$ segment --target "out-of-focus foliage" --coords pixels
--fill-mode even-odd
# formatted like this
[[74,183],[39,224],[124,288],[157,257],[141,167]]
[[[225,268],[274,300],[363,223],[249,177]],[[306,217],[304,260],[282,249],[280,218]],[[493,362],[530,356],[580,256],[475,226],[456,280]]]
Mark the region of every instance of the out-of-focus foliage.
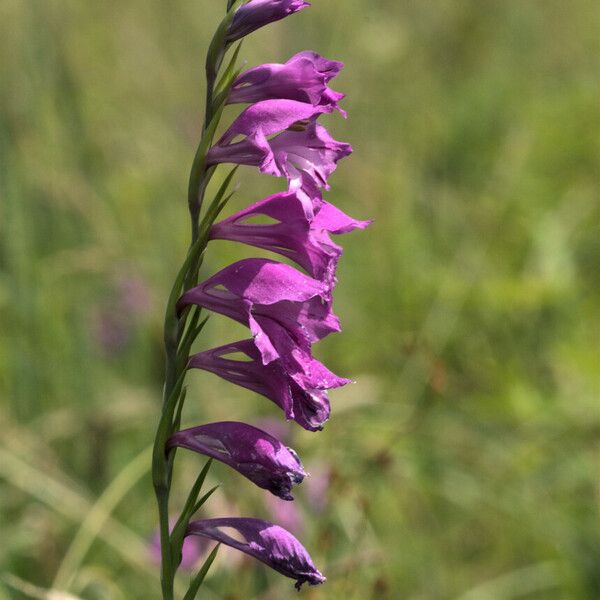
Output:
[[[330,198],[355,217],[377,219],[370,231],[346,237],[336,307],[346,330],[321,344],[319,356],[336,371],[359,382],[333,395],[334,417],[322,435],[292,429],[291,439],[316,481],[299,494],[299,514],[274,517],[289,520],[330,581],[322,588],[302,591],[310,599],[591,599],[600,597],[599,447],[600,207],[598,201],[600,8],[596,0],[423,0],[403,3],[395,0],[313,1],[313,8],[253,35],[241,51],[249,65],[283,60],[305,48],[347,62],[335,87],[348,93],[349,120],[327,119],[337,137],[354,143],[356,153],[335,173]],[[184,189],[200,126],[203,53],[225,3],[205,0],[104,0],[4,0],[0,5],[0,522],[0,598],[69,597],[42,593],[53,586],[85,600],[158,598],[157,575],[146,548],[157,518],[145,458],[157,419],[162,372],[161,315],[168,290],[189,239]],[[233,553],[222,552],[207,581],[203,598],[231,600],[295,598],[292,583]],[[193,373],[185,424],[219,419],[280,417],[267,401],[202,373]],[[221,484],[207,514],[269,516],[282,510],[220,465],[210,475]],[[281,187],[282,183],[241,168],[234,209]],[[237,257],[257,255],[247,248],[215,242],[204,265],[207,275]],[[242,329],[217,316],[207,326],[203,347],[239,338]],[[183,453],[174,492],[177,508],[202,462]]]

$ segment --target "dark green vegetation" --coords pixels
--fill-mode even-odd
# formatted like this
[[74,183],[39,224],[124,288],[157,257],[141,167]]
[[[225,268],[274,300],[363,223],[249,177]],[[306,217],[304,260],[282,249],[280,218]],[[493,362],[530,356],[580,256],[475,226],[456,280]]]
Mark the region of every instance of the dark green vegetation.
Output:
[[[331,468],[330,504],[320,513],[301,490],[298,501],[306,523],[299,536],[330,581],[322,588],[302,591],[308,599],[395,600],[595,599],[600,597],[600,416],[599,319],[600,295],[598,55],[599,7],[594,0],[419,0],[314,0],[314,8],[252,36],[241,51],[249,63],[282,61],[303,48],[346,61],[346,70],[333,86],[348,93],[349,120],[327,119],[336,137],[353,142],[356,152],[334,174],[331,199],[355,217],[377,219],[371,230],[346,237],[336,307],[346,331],[319,345],[319,359],[359,383],[333,394],[334,418],[323,433],[311,435],[294,428],[293,443],[311,472]],[[157,421],[162,375],[161,323],[166,294],[187,247],[186,180],[201,122],[203,54],[224,2],[209,0],[2,1],[0,11],[0,598],[36,598],[54,584],[85,600],[158,598],[159,585],[144,545],[156,522],[148,451]],[[234,554],[220,553],[203,589],[205,600],[295,599],[292,583]],[[267,401],[197,372],[188,395],[185,423],[279,415]],[[209,515],[270,516],[263,494],[221,466],[214,466],[210,484],[223,483],[209,503]],[[241,207],[283,184],[240,168],[241,188],[231,207]],[[215,242],[204,264],[207,275],[238,257],[258,254],[247,248]],[[203,348],[241,338],[242,329],[216,316],[207,325]],[[203,462],[187,455],[177,475],[175,497],[180,503]]]

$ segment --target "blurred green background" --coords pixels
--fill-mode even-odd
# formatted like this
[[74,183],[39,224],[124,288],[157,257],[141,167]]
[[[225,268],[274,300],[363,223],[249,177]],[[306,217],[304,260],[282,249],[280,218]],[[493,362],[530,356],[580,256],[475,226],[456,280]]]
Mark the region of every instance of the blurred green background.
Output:
[[[335,307],[346,329],[320,344],[316,354],[337,372],[358,382],[333,394],[333,418],[322,434],[309,434],[291,426],[287,437],[316,479],[298,494],[297,512],[279,515],[281,508],[224,467],[216,465],[210,478],[222,484],[205,514],[287,519],[329,579],[325,586],[301,591],[307,599],[600,599],[600,330],[599,141],[600,5],[594,0],[345,0],[341,2],[314,0],[313,8],[252,35],[241,52],[248,65],[284,60],[306,48],[347,63],[334,87],[349,94],[344,104],[351,117],[326,119],[336,137],[354,144],[355,152],[335,173],[328,198],[356,217],[377,220],[368,231],[346,236]],[[161,322],[166,295],[188,243],[187,176],[201,124],[204,52],[225,4],[206,0],[1,0],[0,11],[0,598],[159,599],[157,572],[147,548],[156,520],[148,453],[157,420],[162,374]],[[259,420],[281,416],[268,401],[202,372],[191,373],[185,425],[221,419]],[[291,582],[234,553],[222,552],[200,597],[212,600],[297,598]],[[283,182],[240,168],[239,191],[228,211],[282,188]],[[208,275],[236,258],[257,254],[248,248],[214,242],[203,270]],[[203,461],[180,453],[173,504],[178,508]],[[198,348],[239,339],[241,328],[215,316]]]

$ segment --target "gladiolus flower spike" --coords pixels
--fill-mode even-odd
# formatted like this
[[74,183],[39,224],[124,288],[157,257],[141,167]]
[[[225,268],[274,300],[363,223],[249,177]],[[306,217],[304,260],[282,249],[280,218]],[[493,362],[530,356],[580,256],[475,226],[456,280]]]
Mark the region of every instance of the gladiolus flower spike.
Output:
[[[339,160],[351,154],[351,145],[335,140],[319,122],[320,115],[337,111],[346,116],[339,104],[345,95],[328,87],[344,65],[309,51],[299,52],[283,64],[269,63],[238,72],[235,67],[240,45],[224,68],[226,55],[234,42],[263,27],[309,7],[305,0],[227,0],[227,13],[206,53],[207,93],[206,117],[190,177],[188,200],[192,229],[190,249],[169,296],[164,331],[166,362],[163,408],[154,445],[152,473],[159,508],[162,600],[174,600],[174,577],[182,559],[185,536],[195,536],[229,546],[254,557],[281,574],[296,580],[296,586],[322,584],[325,580],[304,547],[291,533],[272,523],[250,518],[193,519],[215,489],[201,494],[212,460],[218,460],[274,496],[273,502],[293,500],[292,489],[307,476],[297,454],[272,435],[246,423],[227,421],[181,428],[185,398],[185,378],[190,369],[204,370],[269,399],[281,410],[284,418],[309,431],[320,431],[331,413],[328,391],[349,384],[312,356],[313,346],[329,334],[341,331],[339,320],[332,308],[332,294],[337,283],[336,271],[343,250],[331,237],[367,227],[371,222],[355,220],[322,198]],[[288,188],[216,221],[231,196],[227,191],[235,170],[229,174],[207,209],[202,210],[208,184],[215,170],[224,163],[254,167],[263,173],[286,179]],[[170,519],[170,491],[176,448],[189,450],[209,458],[174,524]],[[209,276],[200,278],[200,268],[209,244],[218,240],[234,241],[285,257],[297,267],[267,258],[245,258]],[[226,316],[249,328],[250,338],[189,354],[207,319],[199,320],[204,310]],[[213,137],[226,104],[249,104],[215,143]],[[216,554],[215,548],[192,581],[184,600],[193,600]]]

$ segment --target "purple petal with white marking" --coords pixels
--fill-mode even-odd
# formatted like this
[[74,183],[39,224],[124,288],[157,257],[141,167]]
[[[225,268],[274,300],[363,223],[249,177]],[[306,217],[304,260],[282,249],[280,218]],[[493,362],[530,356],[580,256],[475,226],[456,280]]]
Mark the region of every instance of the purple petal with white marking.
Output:
[[209,456],[226,464],[238,471],[258,486],[285,500],[293,500],[291,493],[292,487],[302,482],[306,474],[296,453],[268,433],[250,425],[239,422],[219,422],[182,430],[172,435],[167,444],[168,449],[177,446]]
[[[285,529],[269,522],[252,518],[220,518],[195,521],[188,526],[187,535],[198,535],[232,547],[253,557],[285,576],[296,580],[295,588],[299,589],[305,583],[316,585],[323,583],[326,579],[317,569],[307,551],[297,539]],[[228,534],[227,529],[233,529],[245,539],[240,541]]]

